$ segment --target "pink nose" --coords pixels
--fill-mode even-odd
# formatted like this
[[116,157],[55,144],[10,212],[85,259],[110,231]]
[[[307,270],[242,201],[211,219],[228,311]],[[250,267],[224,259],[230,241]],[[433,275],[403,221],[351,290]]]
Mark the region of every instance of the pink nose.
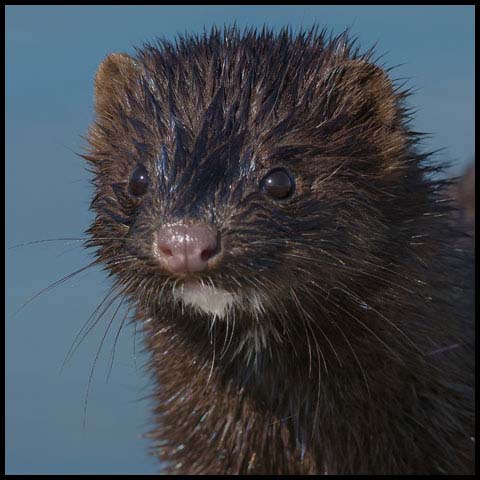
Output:
[[180,273],[200,271],[207,269],[209,260],[218,253],[218,233],[216,229],[212,227],[200,225],[178,225],[174,226],[166,226],[161,228],[155,233],[154,240],[154,251],[157,258],[163,268],[173,273]]

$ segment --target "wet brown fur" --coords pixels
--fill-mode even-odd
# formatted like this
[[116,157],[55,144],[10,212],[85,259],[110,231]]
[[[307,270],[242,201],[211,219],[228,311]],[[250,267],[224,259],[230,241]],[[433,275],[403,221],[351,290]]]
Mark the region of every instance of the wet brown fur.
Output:
[[[406,93],[393,85],[385,71],[373,63],[372,53],[360,54],[345,34],[333,39],[315,30],[299,34],[230,28],[195,37],[179,37],[176,43],[164,41],[138,49],[135,57],[117,53],[107,57],[99,68],[95,82],[96,120],[89,131],[90,150],[86,156],[93,170],[96,194],[91,205],[97,216],[89,232],[99,261],[111,273],[119,292],[136,308],[135,322],[142,323],[156,387],[152,449],[172,473],[354,474],[473,473],[474,421],[473,320],[468,302],[472,298],[465,271],[474,264],[467,252],[453,246],[462,233],[448,222],[452,206],[445,193],[448,182],[431,179],[440,166],[416,148],[420,135],[409,128]],[[221,266],[202,275],[202,281],[236,292],[255,291],[262,300],[263,312],[235,307],[224,320],[211,318],[173,303],[170,290],[177,280],[160,269],[151,254],[152,232],[163,224],[176,221],[213,223],[220,231],[223,255]],[[258,184],[266,173],[277,165],[288,168],[295,180],[295,192],[289,200],[277,201],[267,198]],[[127,194],[128,179],[138,162],[146,166],[151,180],[150,191],[140,201]]]

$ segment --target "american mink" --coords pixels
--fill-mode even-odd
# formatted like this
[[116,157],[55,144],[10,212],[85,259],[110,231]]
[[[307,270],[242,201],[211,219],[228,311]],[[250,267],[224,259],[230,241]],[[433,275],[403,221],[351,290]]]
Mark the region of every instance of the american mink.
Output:
[[96,119],[87,135],[90,146],[86,156],[93,172],[96,191],[91,206],[96,215],[88,243],[136,312],[134,321],[142,325],[156,389],[155,425],[150,433],[154,455],[166,463],[169,473],[206,474],[393,474],[474,473],[474,330],[467,270],[474,265],[468,252],[454,246],[463,233],[448,220],[453,208],[447,196],[448,183],[433,176],[440,166],[417,146],[420,135],[409,127],[408,92],[395,87],[387,73],[372,60],[373,51],[362,54],[346,34],[331,38],[316,29],[307,32],[239,30],[234,27],[142,46],[135,55],[111,54],[100,64],[95,81]]

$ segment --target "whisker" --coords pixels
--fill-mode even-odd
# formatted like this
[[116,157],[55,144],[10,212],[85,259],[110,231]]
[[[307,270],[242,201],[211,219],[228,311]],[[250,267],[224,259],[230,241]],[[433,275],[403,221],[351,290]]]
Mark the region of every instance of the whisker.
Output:
[[[88,399],[94,372],[99,355],[104,342],[113,322],[115,315],[118,310],[118,307],[108,324],[103,335],[96,353],[92,367],[90,371],[86,394],[84,404],[84,408],[83,429],[86,425],[86,419]],[[112,302],[110,302],[109,306],[122,295],[123,292],[119,292]],[[122,297],[122,299],[120,303],[124,302]]]
[[229,318],[230,310],[227,310],[226,315],[225,322],[226,320],[225,337],[222,349],[220,353],[219,361],[220,360],[221,360],[226,352],[226,350],[225,350],[228,338],[229,324]]
[[65,237],[63,238],[59,238],[45,239],[25,242],[19,243],[8,247],[8,249],[14,249],[31,245],[43,243],[47,243],[59,241],[76,242],[85,241],[89,239],[86,237],[79,238],[71,237]]
[[[110,307],[120,295],[124,295],[127,290],[132,282],[131,281],[124,284],[122,289],[116,293],[119,293],[113,298],[110,301],[99,315],[94,319],[95,316],[98,312],[102,306],[115,291],[119,289],[122,285],[117,284],[111,287],[110,289],[103,299],[101,303],[97,306],[76,336],[65,359],[62,369],[66,363],[70,360],[73,355],[80,346],[87,336],[99,322],[103,316],[108,310]],[[87,329],[82,336],[75,346],[75,342],[81,333],[87,326],[90,321],[92,321],[91,325]]]
[[58,258],[66,254],[67,253],[74,251],[78,249],[78,246],[73,246],[75,247],[68,248],[61,252],[56,255],[56,258]]
[[[421,349],[417,345],[401,328],[376,309],[370,305],[368,305],[369,310],[376,313],[380,317],[384,320],[396,330],[407,340],[410,345],[416,349],[419,353],[423,353]],[[345,293],[350,293],[351,297],[355,299],[357,302],[361,303],[361,299],[355,295],[344,285],[342,284],[345,288]]]
[[295,293],[293,288],[291,288],[291,294],[297,307],[297,309],[301,315],[305,328],[309,350],[310,359],[309,372],[309,377],[311,373],[311,350],[309,337],[307,327],[310,329],[310,332],[315,343],[317,362],[317,371],[318,379],[316,404],[311,438],[312,440],[316,429],[320,403],[320,397],[322,373],[322,367],[321,369],[320,359],[322,359],[326,373],[328,374],[328,370],[325,358],[317,340],[316,336],[313,331],[311,324],[314,320],[308,312],[303,307],[299,301],[297,296]]
[[[106,379],[107,384],[108,383],[113,366],[114,359],[117,342],[121,331],[130,311],[130,308],[128,308],[123,318],[117,331],[115,336],[111,354],[111,357],[109,367]],[[123,297],[114,313],[113,318],[114,318],[125,300]]]
[[[319,322],[312,322],[311,328],[313,325],[314,327],[319,329],[320,332],[323,336],[331,348],[340,366],[342,366],[342,363],[336,350],[334,346],[329,338],[318,323]],[[303,288],[304,293],[308,295],[315,304],[321,308],[323,307],[318,303],[318,300],[314,297],[313,296],[310,290],[310,289],[305,288],[304,290]]]
[[355,359],[359,367],[366,387],[369,396],[371,399],[371,394],[370,389],[365,371],[357,355],[354,350],[352,345],[348,338],[343,331],[339,325],[332,319],[333,324],[337,329],[340,333],[349,347],[351,352]]
[[320,359],[319,352],[321,356],[326,367],[325,359],[317,342],[314,335],[316,349],[317,353],[317,367],[318,375],[317,394],[315,412],[311,438],[312,440],[316,430],[320,404],[320,397],[321,389],[322,373],[320,363]]
[[[412,294],[414,292],[403,285],[370,272],[363,269],[357,268],[343,264],[329,263],[323,260],[321,262],[322,266],[327,266],[344,270],[351,271],[358,274],[362,276],[367,276],[374,279],[379,280],[384,283],[400,289],[408,293]],[[285,256],[297,259],[305,260],[310,262],[319,263],[318,257],[302,255],[291,253],[285,253]],[[363,262],[374,267],[387,271],[390,273],[396,274],[395,271],[379,265],[376,265],[370,262],[363,260]],[[413,280],[403,277],[411,282]]]
[[55,288],[65,282],[84,271],[98,263],[98,260],[95,260],[87,265],[69,274],[54,282],[41,290],[29,298],[15,311],[11,314],[10,318],[13,318],[15,316],[29,304],[37,298],[42,294]]
[[[92,241],[91,237],[85,236],[87,237],[63,237],[43,239],[24,242],[18,243],[8,247],[9,250],[33,245],[38,244],[64,241],[65,242],[85,242]],[[133,242],[137,242],[139,239],[135,239],[126,237],[96,237],[93,241],[98,242],[105,241],[105,242],[114,240],[118,242],[118,240],[127,242],[129,241]]]
[[293,288],[290,288],[290,293],[293,299],[301,318],[302,318],[302,322],[305,330],[305,334],[307,342],[308,349],[309,355],[309,371],[308,375],[310,378],[312,367],[312,353],[309,335],[307,330],[304,311],[303,310]]
[[[61,367],[60,374],[86,336],[92,329],[97,324],[98,320],[94,320],[95,316],[114,291],[116,286],[112,286],[99,304],[88,318],[76,335],[66,355]],[[77,342],[78,338],[82,335],[82,333],[87,327],[92,320],[94,324],[90,325],[78,343]],[[103,315],[104,311],[100,317]]]
[[[212,376],[215,363],[216,348],[215,337],[214,335],[213,340],[213,349],[212,362],[211,366],[207,380],[204,390],[204,392],[205,392],[210,382]],[[215,316],[212,322],[210,329],[211,330],[215,324],[216,316]]]
[[403,359],[389,346],[369,327],[363,322],[357,318],[357,317],[347,310],[339,305],[338,303],[332,301],[336,307],[353,319],[360,325],[369,332],[394,356],[399,360],[403,362]]

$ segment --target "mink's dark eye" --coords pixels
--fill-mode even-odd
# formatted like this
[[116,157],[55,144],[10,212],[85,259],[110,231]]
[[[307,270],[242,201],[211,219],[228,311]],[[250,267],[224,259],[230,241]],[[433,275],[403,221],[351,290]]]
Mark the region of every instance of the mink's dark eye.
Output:
[[129,181],[128,189],[130,194],[137,197],[144,195],[148,189],[149,181],[148,173],[146,169],[143,165],[139,164],[135,169],[132,174]]
[[291,176],[288,171],[282,168],[278,168],[271,171],[264,177],[261,183],[261,186],[266,193],[271,197],[275,199],[285,199],[293,193],[294,189],[294,182]]

